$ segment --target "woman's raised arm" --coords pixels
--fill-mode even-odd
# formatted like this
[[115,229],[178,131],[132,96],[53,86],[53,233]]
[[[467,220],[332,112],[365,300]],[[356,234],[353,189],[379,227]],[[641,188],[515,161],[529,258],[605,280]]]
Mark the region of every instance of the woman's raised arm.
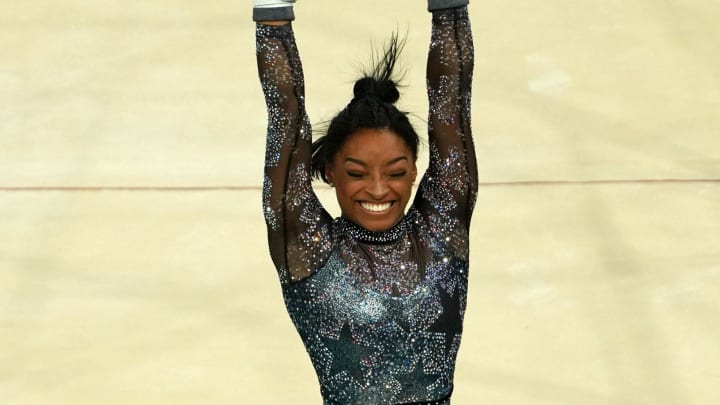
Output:
[[263,191],[263,207],[267,228],[271,256],[283,284],[300,280],[310,275],[322,265],[329,254],[331,218],[322,207],[312,190],[310,174],[311,128],[305,108],[303,72],[290,20],[294,19],[291,1],[267,0],[255,0],[253,17],[256,22],[256,51],[259,75],[268,113],[268,120]]
[[467,0],[428,0],[428,7],[432,14],[432,30],[427,67],[427,88],[430,106],[428,124],[429,128],[430,160],[429,167],[421,183],[416,203],[421,210],[442,218],[441,231],[459,234],[468,231],[477,192],[477,168],[471,130],[471,91],[474,55],[472,35],[467,8]]

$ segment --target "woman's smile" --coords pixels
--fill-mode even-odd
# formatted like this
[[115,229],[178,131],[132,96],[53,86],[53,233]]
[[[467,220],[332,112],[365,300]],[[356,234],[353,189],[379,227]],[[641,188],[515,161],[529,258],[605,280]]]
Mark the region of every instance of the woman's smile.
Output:
[[392,205],[396,202],[392,201],[381,203],[376,203],[364,201],[359,201],[359,205],[366,211],[376,214],[383,214],[389,211]]

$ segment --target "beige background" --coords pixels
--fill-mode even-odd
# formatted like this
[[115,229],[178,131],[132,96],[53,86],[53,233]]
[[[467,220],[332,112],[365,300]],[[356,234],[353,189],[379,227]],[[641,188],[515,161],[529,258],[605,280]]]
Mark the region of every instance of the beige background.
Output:
[[[0,404],[319,404],[320,399],[313,369],[283,307],[278,282],[267,253],[260,203],[265,114],[254,62],[254,33],[249,2],[32,0],[0,6]],[[491,0],[471,3],[476,52],[473,122],[482,183],[472,230],[471,288],[463,342],[456,372],[455,404],[712,404],[720,402],[720,298],[720,3],[713,0],[567,1],[520,2]],[[296,33],[306,72],[309,111],[314,124],[328,119],[347,101],[358,67],[394,28],[408,36],[403,65],[407,71],[401,107],[414,113],[418,130],[425,132],[424,66],[430,23],[421,1],[356,1],[304,0],[296,8]],[[322,197],[336,214],[332,193],[321,187]]]

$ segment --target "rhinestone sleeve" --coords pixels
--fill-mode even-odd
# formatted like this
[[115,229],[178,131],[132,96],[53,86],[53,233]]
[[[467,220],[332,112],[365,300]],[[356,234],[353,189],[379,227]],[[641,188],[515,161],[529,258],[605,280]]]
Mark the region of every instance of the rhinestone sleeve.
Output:
[[427,87],[429,102],[429,133],[430,155],[429,167],[422,180],[415,204],[431,224],[430,230],[443,235],[461,255],[467,248],[467,233],[477,193],[477,169],[471,131],[471,91],[474,55],[472,33],[466,7],[433,11],[433,21],[427,68]]
[[276,26],[256,24],[256,53],[260,80],[265,98],[268,115],[263,193],[263,210],[266,221],[271,257],[278,271],[282,283],[286,284],[303,279],[318,269],[329,256],[330,244],[330,226],[333,220],[322,207],[312,189],[310,176],[311,128],[305,109],[303,71],[291,24]]

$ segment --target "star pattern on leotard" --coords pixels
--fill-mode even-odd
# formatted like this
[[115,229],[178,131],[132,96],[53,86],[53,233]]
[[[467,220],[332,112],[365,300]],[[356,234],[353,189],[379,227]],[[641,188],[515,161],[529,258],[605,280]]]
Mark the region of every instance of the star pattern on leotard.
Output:
[[440,373],[432,372],[425,372],[422,359],[419,358],[412,370],[408,373],[402,376],[402,390],[399,396],[402,400],[407,401],[409,400],[414,401],[423,400],[424,398],[413,397],[413,394],[427,392],[429,386],[437,380],[441,375]]
[[442,311],[440,315],[427,331],[432,332],[441,333],[445,334],[445,354],[447,355],[450,351],[455,337],[460,335],[462,331],[462,321],[460,295],[459,293],[453,294],[449,293],[442,288],[437,288],[439,298],[440,298]]
[[332,354],[332,359],[329,365],[328,374],[332,376],[345,372],[352,376],[357,382],[362,383],[364,379],[362,371],[362,366],[372,354],[375,350],[371,347],[365,346],[354,339],[351,330],[350,325],[347,321],[341,329],[338,338],[324,337],[320,338],[322,342]]

